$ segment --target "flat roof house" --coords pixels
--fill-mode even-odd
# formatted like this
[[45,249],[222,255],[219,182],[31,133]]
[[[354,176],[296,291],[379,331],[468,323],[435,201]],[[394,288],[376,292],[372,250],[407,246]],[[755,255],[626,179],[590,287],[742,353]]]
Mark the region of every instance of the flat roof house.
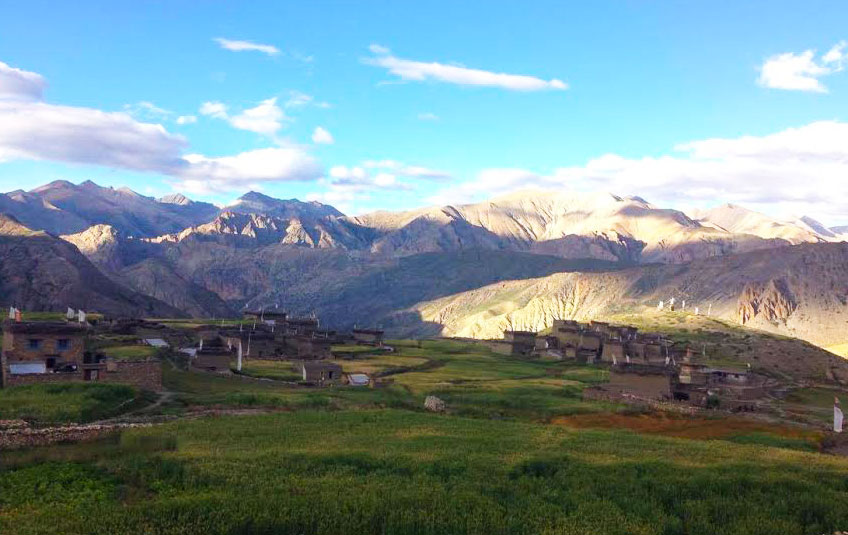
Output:
[[0,357],[0,386],[5,387],[48,382],[74,382],[91,381],[126,384],[148,390],[162,390],[161,363],[158,359],[118,360],[109,357],[107,347],[106,354],[93,354],[84,350],[88,328],[75,323],[53,322],[6,322],[3,326],[3,342]]
[[2,385],[6,384],[11,376],[33,374],[44,374],[67,371],[77,371],[82,363],[87,329],[79,324],[60,322],[4,322],[3,327],[2,360]]
[[343,368],[338,364],[333,362],[321,361],[304,361],[301,365],[302,378],[304,382],[321,386],[333,384],[339,384],[343,378]]
[[375,329],[353,329],[352,334],[355,341],[359,344],[364,344],[381,346],[383,342],[384,331]]

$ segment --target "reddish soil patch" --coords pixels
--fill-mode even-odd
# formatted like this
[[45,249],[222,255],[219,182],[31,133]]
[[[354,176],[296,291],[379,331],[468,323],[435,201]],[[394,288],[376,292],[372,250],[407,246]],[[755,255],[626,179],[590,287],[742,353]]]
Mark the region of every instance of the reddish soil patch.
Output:
[[554,418],[553,424],[577,428],[612,429],[626,429],[641,433],[702,440],[715,439],[722,439],[742,434],[755,433],[766,433],[791,438],[814,440],[818,441],[822,437],[819,432],[792,427],[757,422],[737,417],[716,418],[690,417],[675,414],[661,413],[639,414],[595,413]]

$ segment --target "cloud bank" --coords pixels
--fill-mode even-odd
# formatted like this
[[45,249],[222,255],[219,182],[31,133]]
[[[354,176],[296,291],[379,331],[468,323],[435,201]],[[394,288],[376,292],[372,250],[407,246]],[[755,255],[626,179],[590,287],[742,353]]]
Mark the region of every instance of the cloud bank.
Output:
[[806,215],[835,223],[843,221],[848,208],[848,147],[848,123],[836,121],[821,121],[767,135],[704,139],[677,145],[671,155],[630,159],[610,153],[593,159],[581,166],[561,167],[548,174],[518,168],[482,170],[473,180],[443,189],[429,200],[436,204],[469,202],[529,188],[607,191],[622,195],[637,195],[661,204],[676,206],[711,205],[721,202],[735,202],[776,215],[789,216]]
[[[171,178],[177,186],[193,192],[227,191],[265,182],[298,181],[315,181],[323,175],[319,162],[300,146],[290,145],[247,151],[235,155],[216,157],[185,153],[189,143],[184,137],[168,132],[162,125],[138,121],[127,112],[109,112],[91,108],[57,105],[40,100],[46,82],[40,75],[10,67],[4,63],[0,63],[0,162],[14,160],[46,160],[162,174]],[[231,118],[225,105],[218,103],[207,103],[200,109],[203,114],[228,119],[235,127],[266,134],[276,133],[284,117],[274,99],[270,99]],[[143,102],[129,109],[155,114],[170,113],[147,102]],[[180,124],[192,122],[188,115]]]

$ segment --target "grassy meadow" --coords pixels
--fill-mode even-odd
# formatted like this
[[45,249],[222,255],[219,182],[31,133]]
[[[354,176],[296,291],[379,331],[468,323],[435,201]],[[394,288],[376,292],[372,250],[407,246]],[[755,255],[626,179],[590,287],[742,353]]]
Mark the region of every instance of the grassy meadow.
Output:
[[848,463],[846,459],[757,445],[648,436],[625,431],[576,430],[546,424],[437,415],[394,409],[348,411],[302,411],[177,421],[152,428],[130,430],[99,442],[4,453],[0,485],[0,532],[21,534],[255,534],[259,533],[514,534],[524,533],[653,535],[776,534],[827,534],[848,525]]

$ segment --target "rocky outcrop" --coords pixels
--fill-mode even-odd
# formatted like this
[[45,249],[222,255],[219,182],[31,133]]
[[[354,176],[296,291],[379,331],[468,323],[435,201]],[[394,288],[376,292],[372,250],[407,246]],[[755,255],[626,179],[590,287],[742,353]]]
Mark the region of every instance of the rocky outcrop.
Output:
[[769,281],[765,283],[749,283],[743,290],[739,298],[738,307],[738,320],[740,324],[744,325],[759,317],[773,324],[785,324],[796,309],[798,305],[785,280],[779,279]]

